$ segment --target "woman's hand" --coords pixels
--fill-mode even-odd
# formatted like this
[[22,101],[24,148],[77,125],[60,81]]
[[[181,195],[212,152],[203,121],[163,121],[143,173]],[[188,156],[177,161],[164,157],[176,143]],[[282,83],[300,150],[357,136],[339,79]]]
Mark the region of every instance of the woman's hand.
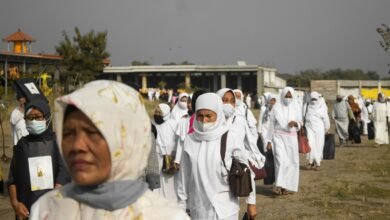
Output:
[[298,126],[297,122],[293,121],[290,121],[288,124],[288,125],[290,128],[294,127],[298,127]]
[[27,219],[29,216],[29,212],[25,205],[23,203],[19,202],[16,202],[18,203],[12,205],[13,208],[19,220],[20,219]]
[[266,147],[267,149],[267,151],[271,151],[272,150],[272,146],[271,142],[268,142]]

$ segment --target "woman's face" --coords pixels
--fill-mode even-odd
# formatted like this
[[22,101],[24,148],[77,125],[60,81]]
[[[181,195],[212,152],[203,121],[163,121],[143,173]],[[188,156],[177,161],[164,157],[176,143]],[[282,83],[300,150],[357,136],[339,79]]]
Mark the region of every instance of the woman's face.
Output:
[[230,91],[228,92],[226,92],[222,98],[223,103],[226,104],[232,104],[230,105],[235,106],[235,99],[234,94]]
[[201,109],[196,112],[196,120],[203,123],[208,123],[215,122],[217,119],[217,115],[214,111],[206,109]]
[[63,130],[62,151],[73,181],[78,185],[86,186],[97,185],[102,183],[108,180],[111,170],[111,162],[110,153],[107,142],[99,131],[86,115],[80,111],[74,111],[69,114],[64,122]]

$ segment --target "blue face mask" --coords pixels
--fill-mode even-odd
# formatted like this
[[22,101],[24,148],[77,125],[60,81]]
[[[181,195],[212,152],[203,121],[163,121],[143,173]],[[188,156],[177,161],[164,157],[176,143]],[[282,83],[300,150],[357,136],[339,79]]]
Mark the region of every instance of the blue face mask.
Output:
[[37,135],[41,134],[45,131],[47,127],[46,124],[46,120],[39,121],[35,120],[29,121],[30,120],[26,120],[26,126],[27,130],[30,134]]

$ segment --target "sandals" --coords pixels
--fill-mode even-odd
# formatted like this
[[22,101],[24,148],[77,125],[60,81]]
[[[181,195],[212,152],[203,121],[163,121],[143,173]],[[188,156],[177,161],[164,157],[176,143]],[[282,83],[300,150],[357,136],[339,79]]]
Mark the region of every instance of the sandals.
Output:
[[306,167],[307,170],[309,170],[313,168],[314,167],[314,163],[309,163]]
[[275,195],[282,195],[282,188],[278,187],[276,187],[273,191]]

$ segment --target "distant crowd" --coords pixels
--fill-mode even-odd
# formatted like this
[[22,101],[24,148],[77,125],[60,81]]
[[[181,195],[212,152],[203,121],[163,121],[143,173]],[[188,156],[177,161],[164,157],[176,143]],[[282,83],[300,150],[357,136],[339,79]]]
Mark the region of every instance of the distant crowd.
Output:
[[[159,103],[149,118],[139,91],[119,82],[105,80],[93,81],[71,93],[56,99],[54,109],[50,109],[48,102],[34,82],[22,80],[14,84],[18,105],[11,114],[10,120],[14,142],[13,155],[7,182],[11,204],[18,219],[223,219],[238,219],[240,211],[240,197],[246,204],[244,219],[256,219],[259,211],[256,205],[256,181],[263,180],[264,184],[273,186],[273,194],[282,196],[298,192],[300,171],[299,153],[306,153],[307,169],[320,171],[323,158],[334,159],[335,138],[330,133],[330,120],[334,120],[340,146],[361,143],[361,135],[368,135],[369,139],[374,139],[378,146],[389,143],[388,131],[390,111],[390,102],[380,92],[376,101],[351,96],[345,97],[337,96],[332,111],[328,115],[328,106],[323,96],[314,90],[299,98],[293,88],[287,86],[279,94],[265,93],[258,97],[245,94],[239,89],[222,88],[216,92],[200,89],[188,94],[183,92],[175,94],[173,90],[148,89],[146,97]],[[307,139],[310,150],[302,152],[301,134]],[[258,119],[252,113],[254,107],[260,109]]]

